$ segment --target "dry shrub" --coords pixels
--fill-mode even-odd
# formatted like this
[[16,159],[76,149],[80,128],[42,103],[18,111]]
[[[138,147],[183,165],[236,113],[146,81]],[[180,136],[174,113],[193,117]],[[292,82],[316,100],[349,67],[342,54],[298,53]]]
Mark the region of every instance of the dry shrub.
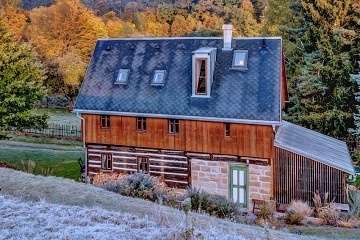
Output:
[[307,203],[300,200],[293,200],[287,208],[286,216],[285,219],[286,223],[291,224],[302,224],[303,220],[307,217],[311,215],[313,211],[312,210]]
[[338,222],[340,218],[339,215],[339,210],[329,204],[325,206],[318,209],[318,217],[322,219],[324,223],[324,224],[329,225],[335,226],[338,225]]
[[100,173],[95,175],[93,178],[93,185],[97,185],[97,186],[106,184],[106,183],[110,182],[114,183],[124,177],[123,176],[121,173],[104,173],[100,172]]
[[102,187],[107,190],[115,192],[125,196],[143,198],[152,201],[157,201],[161,204],[173,205],[176,199],[176,197],[173,192],[164,182],[161,178],[152,176],[148,174],[140,173],[134,173],[136,174],[126,175],[122,176],[119,181],[105,183]]
[[360,227],[360,221],[358,221],[354,219],[344,220],[346,219],[342,219],[338,221],[337,226],[347,228],[356,228]]
[[266,221],[270,221],[273,217],[276,211],[276,202],[273,200],[269,200],[267,201],[263,201],[265,202],[259,205],[259,210],[257,214],[258,218]]
[[313,203],[314,201],[316,214],[320,219],[322,219],[324,224],[329,225],[335,226],[338,225],[339,219],[340,217],[339,210],[334,207],[333,204],[329,204],[328,201],[328,197],[329,195],[327,191],[324,195],[323,202],[322,201],[319,193],[318,192],[314,192]]

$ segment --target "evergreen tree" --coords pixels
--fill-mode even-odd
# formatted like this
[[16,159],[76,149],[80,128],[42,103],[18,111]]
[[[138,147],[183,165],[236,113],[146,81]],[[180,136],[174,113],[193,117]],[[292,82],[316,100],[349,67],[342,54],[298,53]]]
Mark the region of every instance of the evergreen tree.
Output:
[[[296,50],[290,60],[291,64],[296,65],[293,68],[293,74],[289,79],[291,102],[287,109],[285,118],[291,121],[332,136],[344,136],[348,135],[348,129],[354,127],[355,99],[355,95],[356,83],[350,75],[356,71],[356,52],[359,51],[359,19],[359,9],[353,9],[357,6],[350,0],[331,0],[327,1],[305,0],[297,0],[293,6],[293,8],[303,21],[303,25],[296,29],[286,29],[298,35],[300,39],[296,40],[295,45],[301,43],[300,51]],[[297,62],[294,60],[302,60]]]
[[[42,86],[45,74],[40,63],[36,59],[29,45],[20,44],[12,41],[12,36],[8,34],[0,18],[0,130],[7,130],[13,127],[18,130],[26,128],[40,127],[46,125],[46,116],[35,116],[30,114],[29,110],[32,109],[32,104],[36,101],[43,99],[45,95]],[[0,134],[0,138],[4,138],[4,135]]]

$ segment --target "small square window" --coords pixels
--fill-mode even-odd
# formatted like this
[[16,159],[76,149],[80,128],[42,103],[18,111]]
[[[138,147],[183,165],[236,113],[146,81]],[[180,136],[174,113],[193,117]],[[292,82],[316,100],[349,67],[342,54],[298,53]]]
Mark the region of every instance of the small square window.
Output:
[[146,131],[146,118],[142,117],[138,117],[137,120],[137,131]]
[[121,69],[120,68],[119,73],[115,82],[115,84],[124,84],[126,85],[128,81],[128,77],[129,75],[130,69]]
[[108,115],[102,115],[100,116],[101,122],[101,128],[110,128],[110,116]]
[[111,170],[112,168],[112,155],[110,154],[101,154],[101,169],[107,170]]
[[175,134],[179,133],[179,120],[177,119],[169,119],[169,133],[171,134]]
[[234,50],[233,59],[233,67],[237,68],[247,68],[248,52],[247,50]]
[[152,80],[151,85],[158,85],[163,86],[165,81],[165,77],[166,71],[164,70],[156,70],[154,74],[154,76]]
[[149,158],[147,157],[137,157],[137,171],[143,173],[147,174],[148,172],[149,174]]

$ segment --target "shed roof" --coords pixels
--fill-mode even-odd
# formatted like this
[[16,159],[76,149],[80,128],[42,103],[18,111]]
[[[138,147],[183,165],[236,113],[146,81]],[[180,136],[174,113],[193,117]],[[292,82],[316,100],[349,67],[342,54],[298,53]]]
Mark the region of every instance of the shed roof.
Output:
[[347,173],[351,174],[355,174],[353,165],[348,148],[345,142],[336,139],[325,135],[288,122],[283,121],[275,137],[275,146],[295,153],[314,160]]
[[[223,38],[219,37],[213,38],[159,38],[119,39],[102,39],[98,40],[91,60],[74,107],[74,112],[169,118],[232,122],[239,122],[269,124],[280,124],[281,112],[282,45],[280,37],[266,38],[234,38],[232,42],[233,50],[228,51],[223,50]],[[215,48],[217,52],[210,98],[202,98],[192,97],[192,54],[196,49],[205,48]],[[235,50],[248,50],[248,69],[241,70],[232,68],[233,52]],[[150,84],[156,70],[166,70],[165,84],[161,86],[154,86]],[[130,69],[126,85],[114,84],[120,69]]]

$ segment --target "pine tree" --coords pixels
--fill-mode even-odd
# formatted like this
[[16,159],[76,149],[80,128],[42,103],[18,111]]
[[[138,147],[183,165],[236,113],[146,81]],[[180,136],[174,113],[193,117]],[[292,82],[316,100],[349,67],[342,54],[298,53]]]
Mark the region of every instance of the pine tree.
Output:
[[[46,125],[46,116],[35,116],[30,114],[29,110],[32,109],[32,104],[36,101],[43,99],[45,95],[45,93],[42,86],[45,74],[40,63],[38,62],[29,45],[21,44],[13,42],[11,35],[7,33],[6,29],[0,18],[0,130],[8,130],[12,127],[18,130],[32,127],[39,128]],[[4,138],[4,135],[0,134],[0,138]]]
[[[291,121],[332,136],[348,136],[348,129],[354,127],[354,114],[356,110],[356,105],[354,92],[356,91],[356,84],[351,74],[356,72],[356,53],[359,49],[359,9],[352,9],[357,6],[350,0],[331,0],[327,1],[303,0],[295,1],[294,9],[298,15],[302,17],[303,23],[298,29],[305,29],[299,33],[297,42],[301,42],[301,51],[294,51],[294,56],[290,57],[290,63],[296,66],[293,69],[293,74],[289,79],[290,91],[292,103],[288,107],[286,113],[285,118]],[[351,21],[357,24],[350,24]],[[297,62],[294,60],[302,60]]]

